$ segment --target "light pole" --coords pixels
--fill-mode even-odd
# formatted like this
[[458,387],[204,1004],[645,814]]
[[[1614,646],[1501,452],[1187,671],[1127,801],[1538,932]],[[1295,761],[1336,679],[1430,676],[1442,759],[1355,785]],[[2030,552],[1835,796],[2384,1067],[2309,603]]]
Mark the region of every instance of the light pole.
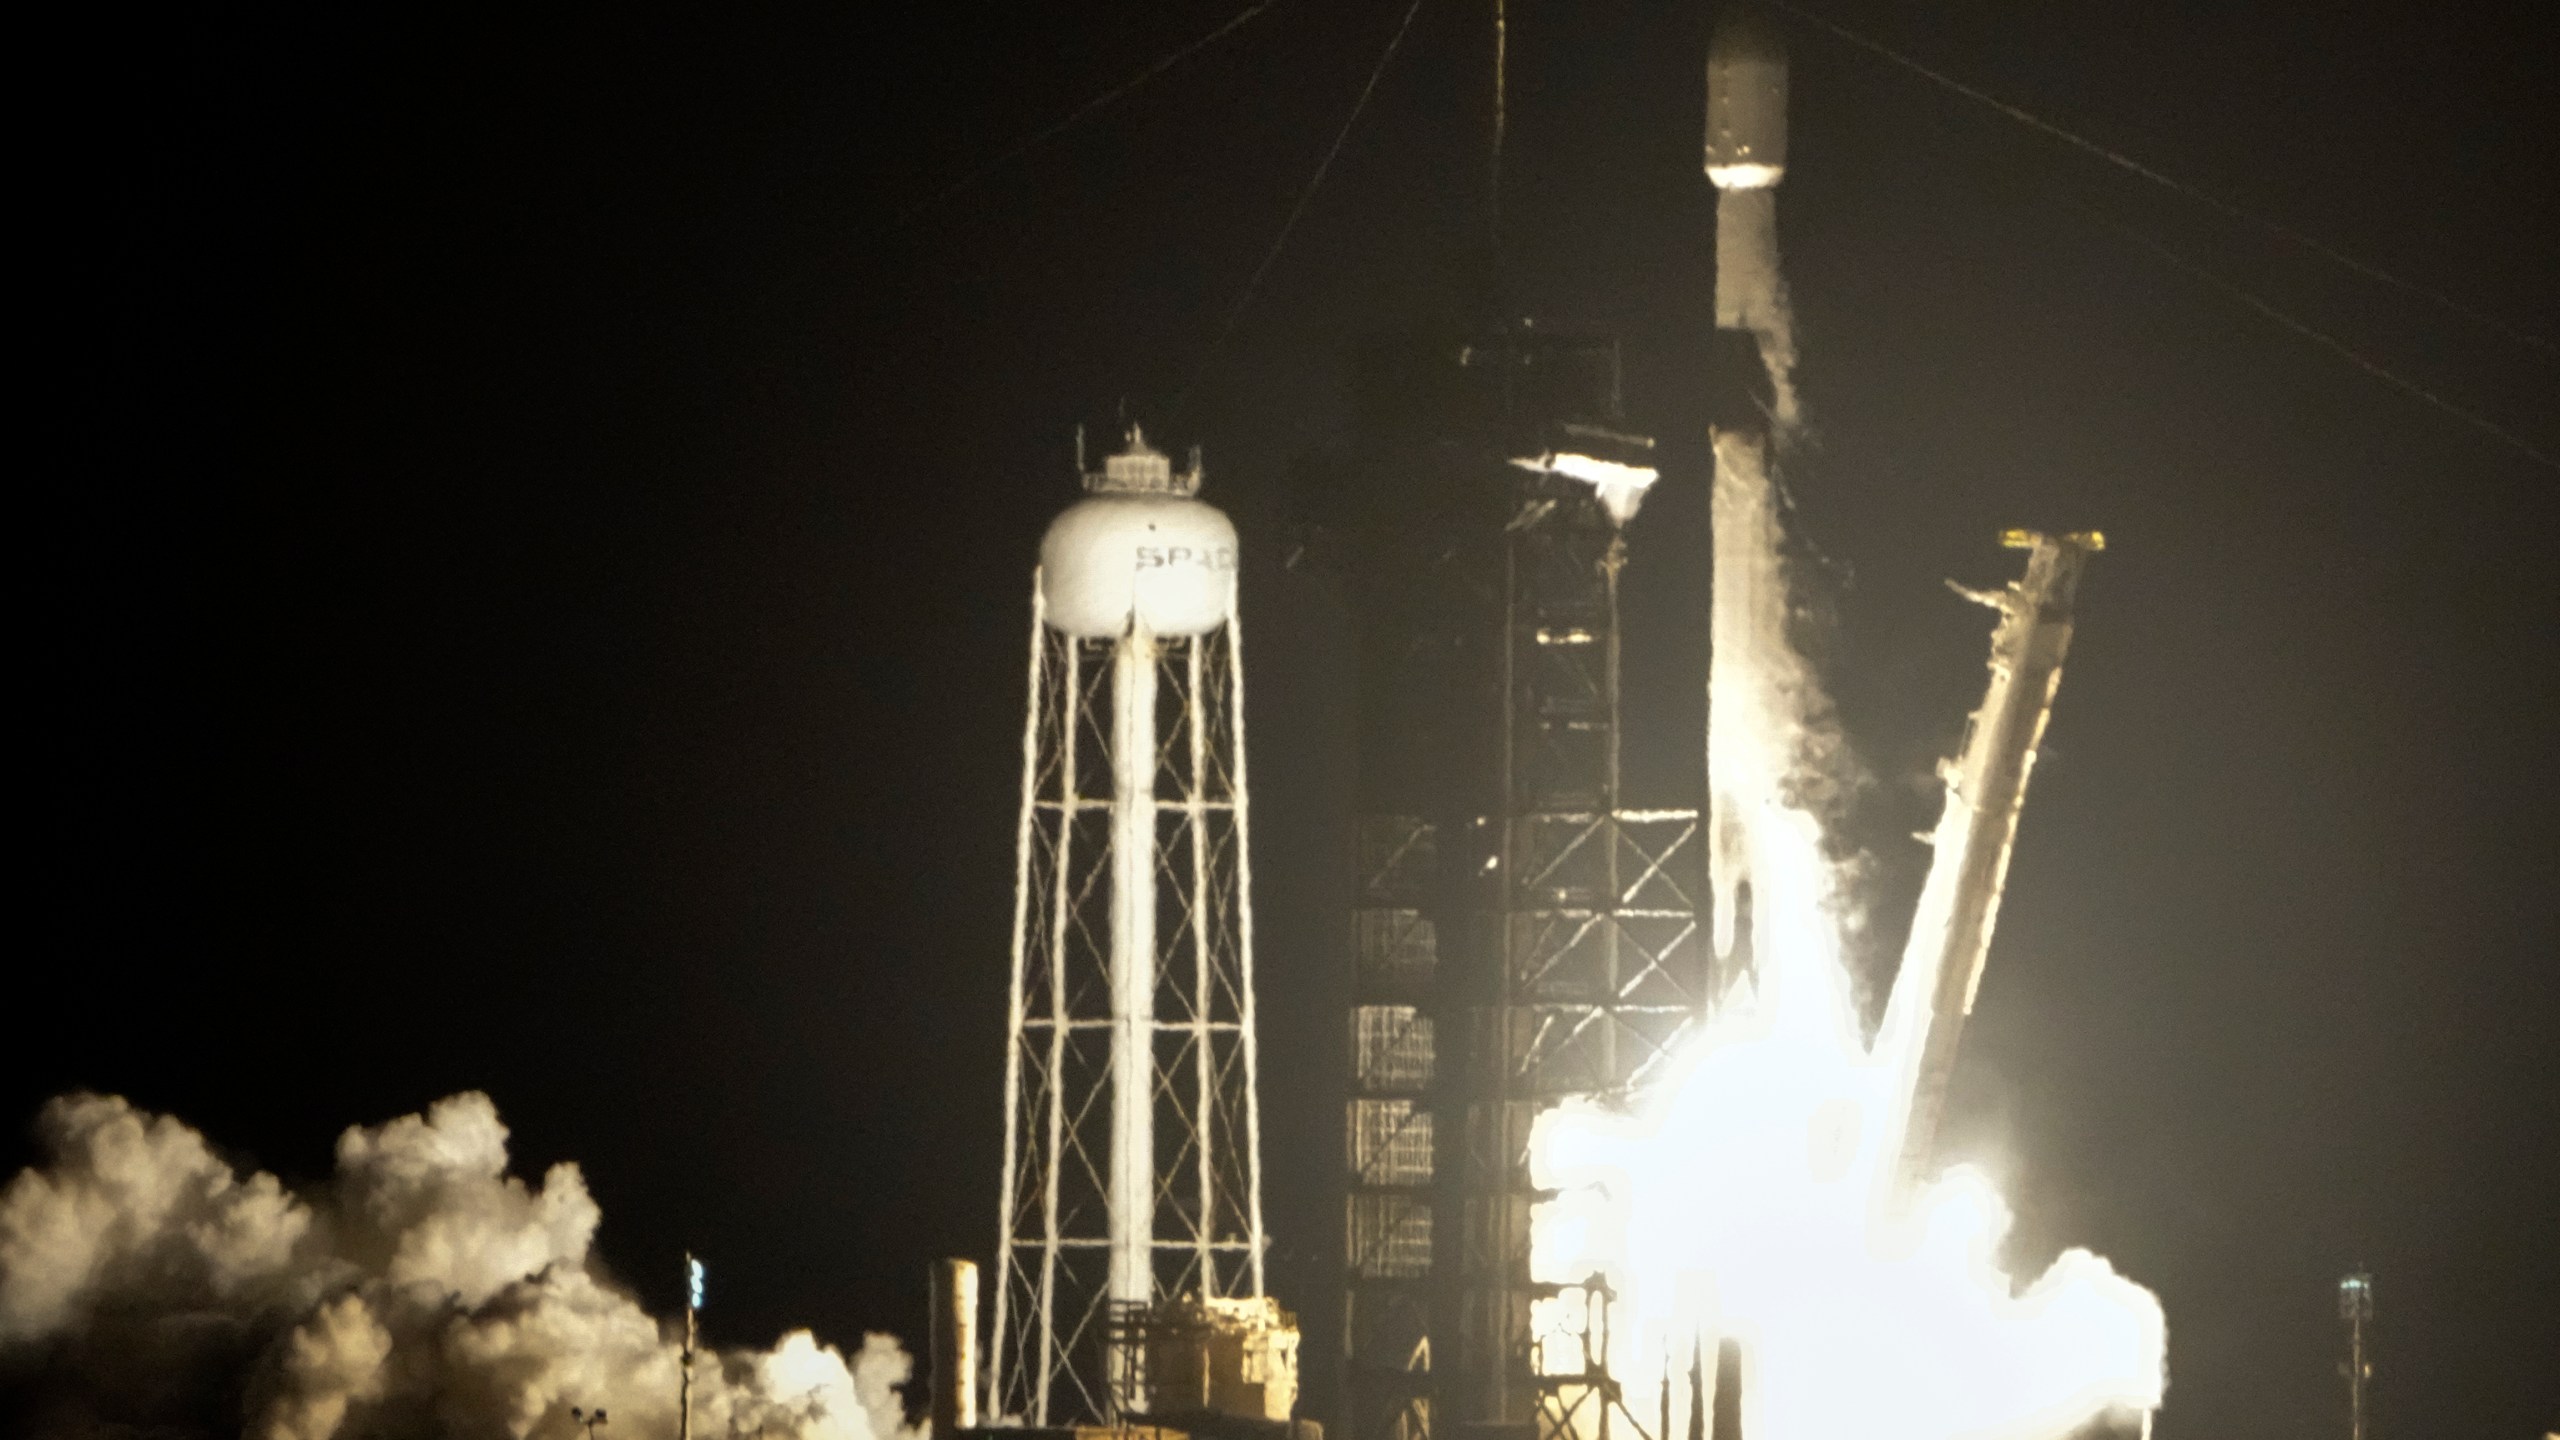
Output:
[[2370,1440],[2367,1387],[2373,1369],[2368,1354],[2367,1328],[2374,1315],[2373,1284],[2371,1274],[2359,1271],[2342,1279],[2339,1285],[2339,1314],[2348,1326],[2349,1356],[2344,1368],[2348,1380],[2351,1424],[2350,1440]]
[[681,1359],[680,1390],[680,1440],[691,1440],[691,1378],[698,1336],[698,1313],[704,1302],[705,1267],[688,1252],[685,1256],[688,1296],[685,1317],[685,1335]]

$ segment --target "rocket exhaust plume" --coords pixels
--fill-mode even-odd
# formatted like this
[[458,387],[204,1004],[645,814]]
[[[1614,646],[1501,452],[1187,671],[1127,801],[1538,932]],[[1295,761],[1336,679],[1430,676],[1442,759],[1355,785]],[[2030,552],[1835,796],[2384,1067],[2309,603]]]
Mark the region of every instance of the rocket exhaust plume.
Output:
[[[340,1138],[334,1179],[299,1196],[266,1173],[241,1173],[186,1124],[102,1095],[67,1095],[47,1104],[37,1125],[48,1163],[20,1172],[0,1193],[0,1381],[33,1394],[35,1429],[47,1435],[245,1435],[260,1440],[433,1436],[568,1440],[584,1434],[571,1409],[611,1414],[610,1434],[675,1434],[682,1324],[654,1319],[603,1273],[590,1248],[601,1215],[574,1164],[556,1165],[534,1186],[507,1173],[506,1131],[489,1099],[475,1092]],[[702,1433],[790,1436],[805,1440],[917,1440],[895,1391],[911,1364],[892,1338],[871,1334],[851,1357],[796,1330],[770,1350],[704,1355],[693,1371],[694,1418]]]
[[1794,346],[1776,247],[1775,192],[1785,170],[1786,57],[1775,33],[1749,12],[1728,11],[1709,60],[1708,175],[1718,188],[1716,301],[1720,389],[1712,416],[1714,561],[1709,692],[1709,862],[1717,956],[1749,955],[1665,1078],[1623,1110],[1585,1101],[1544,1112],[1530,1138],[1532,1184],[1555,1195],[1534,1216],[1531,1267],[1536,1279],[1572,1288],[1598,1278],[1612,1303],[1573,1314],[1561,1297],[1531,1322],[1540,1336],[1579,1335],[1567,1353],[1604,1355],[1630,1415],[1659,1417],[1665,1438],[1738,1429],[1753,1440],[2048,1440],[2111,1418],[2148,1421],[2165,1388],[2165,1321],[2156,1297],[2086,1250],[2071,1250],[2023,1285],[1997,1259],[2011,1215],[1991,1182],[1970,1167],[1928,1172],[1929,1131],[1963,1011],[1969,1010],[2034,747],[2057,683],[2072,583],[2096,537],[2019,537],[2034,552],[2025,581],[1985,600],[2002,611],[1990,695],[1956,764],[1921,925],[1876,1043],[1865,1037],[1843,953],[1860,898],[1825,842],[1829,797],[1854,773],[1815,670],[1796,646],[1773,460],[1798,423]]

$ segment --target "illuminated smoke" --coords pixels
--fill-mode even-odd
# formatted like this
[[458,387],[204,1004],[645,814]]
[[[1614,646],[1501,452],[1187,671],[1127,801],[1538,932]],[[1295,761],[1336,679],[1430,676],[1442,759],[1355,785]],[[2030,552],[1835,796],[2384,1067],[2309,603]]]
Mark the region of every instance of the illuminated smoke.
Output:
[[1592,1102],[1546,1111],[1530,1137],[1531,1183],[1556,1194],[1533,1217],[1533,1277],[1574,1288],[1596,1276],[1612,1298],[1597,1308],[1580,1288],[1538,1301],[1532,1317],[1536,1361],[1549,1376],[1570,1377],[1605,1364],[1634,1420],[1668,1440],[1702,1426],[1722,1342],[1739,1350],[1742,1431],[1753,1440],[2050,1440],[2109,1417],[2146,1418],[2162,1401],[2166,1324],[2157,1298],[2085,1250],[2066,1251],[2042,1276],[2020,1286],[1997,1261],[2011,1215],[1986,1177],[1961,1167],[1903,1193],[1898,1126],[1911,1076],[1876,1060],[1863,1037],[1845,950],[1863,922],[1860,867],[1835,855],[1825,829],[1857,775],[1818,675],[1798,647],[1775,459],[1799,427],[1793,330],[1777,265],[1773,188],[1719,190],[1717,326],[1752,336],[1770,381],[1766,422],[1715,430],[1707,835],[1715,955],[1749,962],[1672,1068],[1624,1113]]
[[[1886,1434],[1909,1440],[2023,1440],[2064,1435],[2097,1418],[2155,1410],[2164,1384],[2165,1323],[2157,1299],[2089,1252],[2074,1249],[2021,1289],[1995,1258],[2010,1221],[2005,1203],[1980,1173],[1959,1167],[1896,1207],[1887,1070],[1868,1057],[1831,927],[1822,920],[1818,834],[1800,822],[1762,848],[1755,900],[1776,943],[1667,1080],[1630,1117],[1589,1105],[1548,1111],[1532,1136],[1533,1183],[1562,1192],[1537,1218],[1532,1267],[1539,1279],[1574,1283],[1598,1273],[1615,1293],[1608,1357],[1638,1418],[1672,1415],[1671,1435],[1688,1434],[1690,1361],[1731,1338],[1743,1347],[1743,1431],[1754,1440],[1844,1440]],[[1589,1326],[1588,1318],[1550,1310],[1543,1324]]]
[[[46,1433],[101,1436],[148,1424],[175,1434],[244,1434],[262,1440],[327,1440],[328,1436],[581,1437],[569,1407],[608,1410],[607,1435],[673,1435],[676,1423],[681,1323],[656,1320],[602,1274],[591,1249],[600,1214],[574,1164],[556,1165],[534,1186],[507,1173],[506,1131],[486,1096],[466,1093],[375,1128],[351,1128],[340,1139],[333,1181],[300,1197],[265,1173],[241,1175],[188,1126],[111,1097],[72,1094],[48,1103],[37,1127],[49,1162],[19,1173],[0,1194],[0,1378],[32,1380]],[[798,1330],[767,1352],[701,1352],[694,1370],[696,1432],[843,1440],[915,1440],[894,1388],[909,1376],[909,1359],[891,1338],[872,1334],[851,1358]]]
[[1960,1168],[1901,1196],[1895,1123],[1908,1077],[1868,1052],[1843,951],[1854,900],[1849,873],[1825,852],[1821,786],[1840,758],[1827,700],[1787,632],[1788,590],[1778,557],[1780,527],[1757,437],[1717,435],[1717,608],[1709,733],[1720,953],[1731,948],[1736,888],[1748,887],[1750,966],[1676,1064],[1627,1114],[1586,1103],[1544,1113],[1530,1138],[1532,1184],[1558,1192],[1534,1217],[1533,1276],[1571,1286],[1598,1275],[1615,1297],[1604,1324],[1575,1291],[1541,1302],[1532,1322],[1548,1374],[1572,1375],[1603,1354],[1634,1418],[1688,1435],[1700,1401],[1686,1381],[1693,1364],[1711,1374],[1720,1341],[1739,1344],[1743,1432],[1756,1440],[2045,1440],[2111,1415],[2146,1416],[2161,1403],[2166,1327],[2157,1299],[2087,1251],[2068,1251],[2034,1282],[2019,1287],[1996,1260],[2011,1217],[1984,1177]]

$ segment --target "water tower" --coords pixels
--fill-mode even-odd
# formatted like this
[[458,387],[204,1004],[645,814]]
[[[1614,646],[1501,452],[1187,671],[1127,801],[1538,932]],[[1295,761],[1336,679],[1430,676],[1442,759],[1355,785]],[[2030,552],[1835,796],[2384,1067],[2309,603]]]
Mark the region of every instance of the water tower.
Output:
[[1042,544],[1034,588],[1019,836],[1000,1221],[987,1399],[997,1423],[1050,1426],[1111,1421],[1148,1406],[1145,1367],[1148,1316],[1160,1302],[1226,1302],[1264,1295],[1242,671],[1236,613],[1237,536],[1229,519],[1197,496],[1198,456],[1180,472],[1132,427],[1125,448],[1082,476],[1087,495],[1056,517]]

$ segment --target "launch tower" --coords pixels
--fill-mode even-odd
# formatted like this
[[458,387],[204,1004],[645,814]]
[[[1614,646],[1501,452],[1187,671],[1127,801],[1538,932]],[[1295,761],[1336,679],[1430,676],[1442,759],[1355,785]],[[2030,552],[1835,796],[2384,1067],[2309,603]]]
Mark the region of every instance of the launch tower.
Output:
[[[1654,1440],[1734,1432],[1742,1417],[1743,1346],[1704,1333],[1656,1354],[1612,1353],[1609,1284],[1532,1272],[1530,1142],[1539,1114],[1565,1101],[1624,1102],[1638,1094],[1714,1002],[1751,993],[1732,983],[1776,956],[1818,824],[1796,782],[1828,773],[1826,700],[1795,638],[1777,460],[1797,425],[1792,325],[1779,266],[1775,193],[1786,172],[1787,55],[1777,30],[1744,5],[1728,4],[1709,46],[1705,172],[1716,189],[1715,359],[1706,414],[1714,461],[1704,810],[1630,807],[1620,788],[1619,588],[1627,524],[1652,477],[1649,441],[1623,433],[1614,345],[1505,322],[1465,339],[1384,346],[1361,377],[1362,419],[1347,528],[1362,650],[1361,808],[1352,943],[1341,1419],[1352,1440]],[[1980,600],[2000,612],[1987,694],[1956,760],[1920,912],[1878,1043],[1905,1100],[1892,1119],[1899,1172],[1927,1174],[1937,1113],[1985,956],[2028,777],[2059,678],[2078,573],[2099,536],[2017,533],[2008,542],[2031,553],[2025,578]],[[1621,1381],[1641,1373],[1660,1402],[1635,1415]]]
[[1362,367],[1360,445],[1343,511],[1362,635],[1362,746],[1350,1027],[1341,1421],[1358,1440],[1421,1440],[1436,1433],[1547,1437],[1602,1433],[1611,1387],[1579,1321],[1550,1336],[1560,1304],[1581,1316],[1606,1296],[1563,1295],[1529,1276],[1528,1131],[1538,1112],[1568,1097],[1627,1094],[1703,1011],[1710,986],[1697,930],[1700,860],[1695,809],[1631,809],[1620,792],[1618,591],[1626,524],[1654,476],[1650,440],[1624,433],[1615,343],[1522,326],[1467,340],[1423,338],[1377,344]]
[[1209,1304],[1265,1294],[1242,673],[1236,612],[1237,537],[1226,516],[1198,499],[1198,459],[1179,472],[1132,427],[1125,448],[1082,476],[1088,495],[1057,517],[1044,539],[1033,594],[1006,1078],[1006,1122],[987,1406],[997,1423],[1051,1426],[1114,1421],[1146,1406],[1145,1319],[1160,1300]]

